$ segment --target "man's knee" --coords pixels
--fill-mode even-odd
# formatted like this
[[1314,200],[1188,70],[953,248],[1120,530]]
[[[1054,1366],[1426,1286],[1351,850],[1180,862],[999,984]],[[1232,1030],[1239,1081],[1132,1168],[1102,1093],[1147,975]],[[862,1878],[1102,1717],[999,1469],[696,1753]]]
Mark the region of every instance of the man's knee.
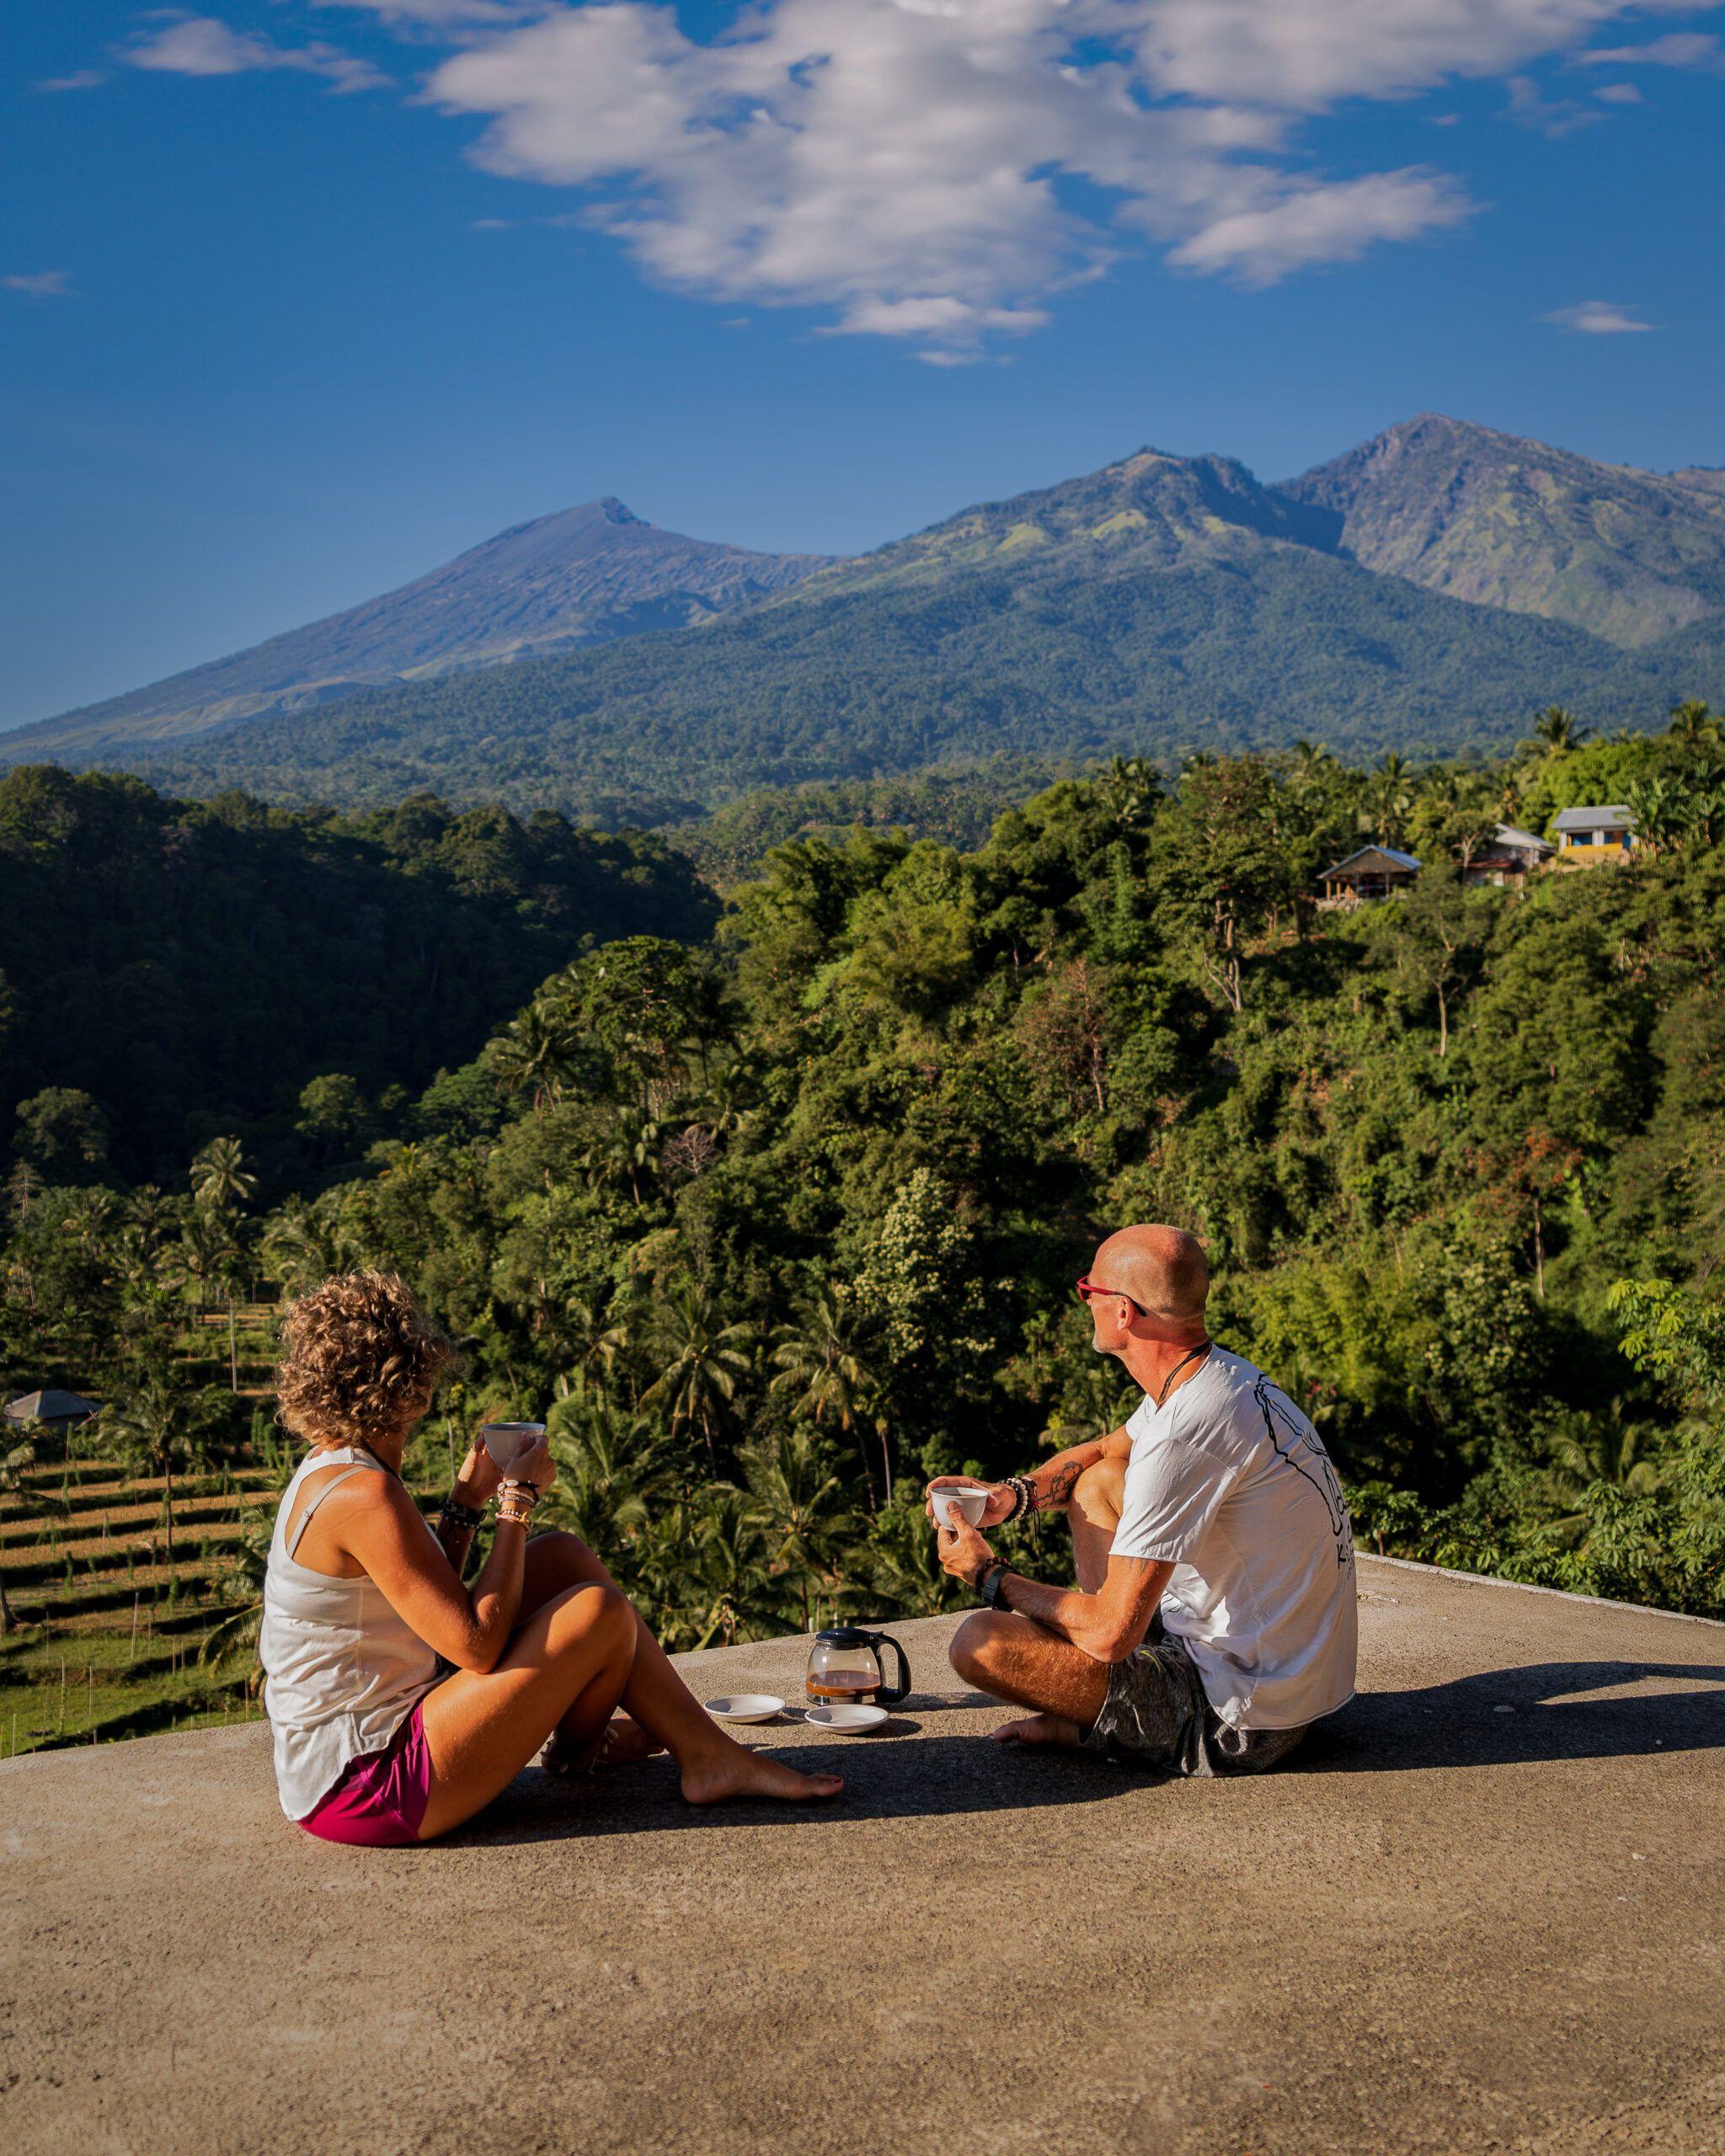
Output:
[[958,1674],[972,1684],[983,1684],[993,1667],[1007,1622],[1000,1613],[990,1610],[979,1610],[969,1614],[954,1636],[949,1648],[949,1660]]
[[1071,1498],[1071,1510],[1088,1519],[1108,1518],[1118,1523],[1124,1500],[1125,1462],[1110,1457],[1096,1461],[1078,1476]]

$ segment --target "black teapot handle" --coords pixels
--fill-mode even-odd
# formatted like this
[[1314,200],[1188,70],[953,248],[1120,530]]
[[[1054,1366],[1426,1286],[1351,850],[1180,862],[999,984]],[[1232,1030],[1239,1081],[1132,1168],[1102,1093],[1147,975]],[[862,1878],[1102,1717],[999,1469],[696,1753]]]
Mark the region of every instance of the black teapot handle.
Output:
[[889,1705],[900,1703],[907,1698],[911,1689],[911,1678],[907,1658],[902,1647],[896,1640],[884,1633],[871,1633],[867,1636],[868,1645],[879,1650],[890,1649],[896,1657],[898,1664],[898,1683],[893,1688],[883,1685],[877,1696],[881,1704]]

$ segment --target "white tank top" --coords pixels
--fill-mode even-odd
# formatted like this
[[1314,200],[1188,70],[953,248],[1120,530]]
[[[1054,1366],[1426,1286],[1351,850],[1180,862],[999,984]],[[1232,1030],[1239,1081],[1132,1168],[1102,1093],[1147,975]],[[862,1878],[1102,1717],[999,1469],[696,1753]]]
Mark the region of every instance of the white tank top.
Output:
[[297,1562],[293,1553],[318,1506],[349,1476],[336,1475],[311,1497],[288,1541],[284,1539],[302,1481],[310,1471],[345,1464],[351,1472],[389,1471],[362,1449],[314,1449],[293,1476],[278,1508],[264,1582],[259,1658],[267,1674],[266,1706],[273,1732],[275,1771],[283,1811],[296,1822],[309,1815],[355,1758],[383,1751],[414,1705],[439,1678],[439,1658],[398,1614],[368,1576],[344,1579],[319,1573]]

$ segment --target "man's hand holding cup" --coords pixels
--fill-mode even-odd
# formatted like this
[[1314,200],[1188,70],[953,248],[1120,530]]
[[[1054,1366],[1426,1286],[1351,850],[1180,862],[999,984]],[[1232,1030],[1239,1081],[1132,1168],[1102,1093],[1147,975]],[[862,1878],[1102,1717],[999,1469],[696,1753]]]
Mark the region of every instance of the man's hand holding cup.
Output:
[[925,1509],[931,1521],[940,1529],[948,1523],[947,1508],[937,1510],[936,1497],[940,1492],[986,1492],[986,1502],[978,1515],[973,1502],[962,1508],[964,1518],[977,1529],[985,1529],[1005,1520],[1014,1510],[1015,1495],[1010,1485],[1004,1483],[984,1483],[972,1477],[959,1476],[943,1476],[934,1478],[927,1485]]
[[995,1553],[984,1536],[954,1508],[948,1514],[937,1534],[937,1553],[941,1565],[948,1574],[974,1587],[985,1569],[993,1561]]

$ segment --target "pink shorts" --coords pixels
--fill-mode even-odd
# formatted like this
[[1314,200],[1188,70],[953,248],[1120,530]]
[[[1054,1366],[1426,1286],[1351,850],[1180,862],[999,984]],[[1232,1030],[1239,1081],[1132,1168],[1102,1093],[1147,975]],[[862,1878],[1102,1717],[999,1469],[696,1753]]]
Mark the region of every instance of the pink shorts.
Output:
[[416,1703],[383,1752],[360,1756],[351,1761],[334,1785],[299,1823],[309,1833],[334,1842],[368,1846],[396,1846],[417,1843],[431,1786],[431,1762],[423,1729],[421,1706]]

